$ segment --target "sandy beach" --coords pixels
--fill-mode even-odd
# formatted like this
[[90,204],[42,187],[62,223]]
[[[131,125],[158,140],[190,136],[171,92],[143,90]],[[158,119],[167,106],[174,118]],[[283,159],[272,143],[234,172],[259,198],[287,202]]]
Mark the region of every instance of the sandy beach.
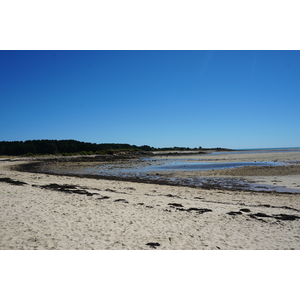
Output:
[[[294,193],[261,192],[196,188],[184,186],[175,186],[151,183],[145,183],[22,172],[12,169],[15,165],[28,163],[29,161],[0,159],[0,199],[1,203],[0,222],[0,249],[85,249],[176,250],[193,249],[197,250],[254,249],[300,249],[300,194]],[[292,188],[300,188],[300,152],[284,152],[282,153],[271,153],[200,155],[193,158],[205,161],[284,161],[290,163],[284,167],[249,167],[209,171],[204,171],[196,176],[233,177]],[[195,176],[188,172],[183,176]],[[182,176],[181,172],[171,176]]]

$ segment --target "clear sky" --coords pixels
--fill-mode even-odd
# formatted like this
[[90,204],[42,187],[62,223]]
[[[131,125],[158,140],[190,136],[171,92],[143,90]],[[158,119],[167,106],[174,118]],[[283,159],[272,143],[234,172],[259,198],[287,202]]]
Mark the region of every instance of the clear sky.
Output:
[[0,51],[0,94],[1,108],[0,129],[0,141],[23,141],[31,139],[73,139],[86,142],[101,143],[127,143],[140,146],[145,144],[156,147],[171,147],[175,146],[196,147],[261,148],[268,147],[300,147],[300,51],[294,51]]

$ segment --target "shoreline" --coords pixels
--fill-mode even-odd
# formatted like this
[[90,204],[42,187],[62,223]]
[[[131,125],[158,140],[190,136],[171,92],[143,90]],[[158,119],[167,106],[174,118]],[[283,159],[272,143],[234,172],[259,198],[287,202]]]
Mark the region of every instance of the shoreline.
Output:
[[[72,157],[71,159],[64,157],[48,158],[31,161],[27,159],[28,163],[20,164],[14,169],[19,171],[35,173],[40,173],[64,176],[110,180],[141,183],[148,183],[175,186],[183,186],[213,190],[242,190],[267,192],[294,193],[300,193],[300,152],[272,152],[268,153],[255,151],[251,153],[242,153],[238,152],[232,154],[214,153],[214,155],[198,154],[187,155],[185,150],[180,156],[160,155],[156,157],[150,156],[152,160],[143,161],[143,153],[133,157],[120,156]],[[274,166],[249,166],[234,168],[227,168],[211,170],[173,170],[167,171],[165,170],[147,171],[136,173],[135,169],[139,169],[142,166],[158,166],[164,164],[166,160],[177,160],[188,163],[224,163],[242,161],[248,162],[251,161],[260,162],[271,161],[284,163],[284,165]],[[124,173],[119,171],[113,172],[104,172],[97,174],[95,172],[87,173],[81,173],[77,171],[83,168],[92,167],[98,164],[103,165],[103,170],[107,169],[133,169],[133,171]]]
[[[155,179],[150,176],[148,178],[115,176],[105,175],[75,174],[57,173],[53,171],[43,171],[35,170],[35,167],[30,164],[20,165],[19,166],[12,168],[20,172],[26,172],[36,174],[44,174],[56,176],[92,179],[98,180],[117,181],[121,181],[135,183],[151,184],[175,187],[186,187],[198,189],[212,190],[237,191],[241,192],[246,191],[250,192],[255,191],[252,186],[246,187],[251,183],[266,182],[265,186],[271,188],[274,177],[272,177],[268,180],[263,176],[257,176],[257,174],[249,175],[241,177],[236,175],[228,177],[220,175],[221,171],[210,171],[190,172],[186,171],[182,172],[176,172],[160,171],[160,179]],[[279,192],[272,190],[260,190],[259,193],[270,193],[289,194],[300,193],[300,184],[297,184],[298,189],[291,187],[284,191]],[[200,185],[195,185],[195,183],[186,179],[193,178],[200,176],[207,182]],[[231,187],[226,187],[223,183],[224,179],[231,181]],[[254,167],[244,167],[239,169],[249,170]],[[252,176],[256,176],[258,181],[253,181]],[[291,186],[290,180],[284,184]],[[228,174],[230,170],[224,170],[223,172]],[[182,180],[175,181],[174,178],[181,178]],[[295,174],[299,174],[299,169],[298,167]],[[210,180],[216,177],[217,176],[218,180]],[[282,180],[276,180],[276,182],[282,182]],[[265,171],[265,166],[261,170]],[[38,164],[37,162],[32,164]],[[284,175],[286,179],[288,177]],[[278,176],[274,178],[278,179]],[[242,184],[243,180],[245,184]]]
[[[169,171],[161,171],[158,179],[151,177],[151,173],[156,174],[158,172],[148,172],[150,176],[147,176],[143,178],[139,177],[129,177],[105,175],[61,173],[52,170],[44,171],[40,171],[41,162],[31,163],[19,164],[11,168],[19,172],[25,172],[37,174],[45,174],[57,176],[65,176],[77,178],[82,178],[99,180],[118,181],[137,183],[163,185],[176,187],[183,186],[181,187],[199,188],[209,190],[250,191],[248,192],[255,191],[250,185],[247,189],[247,183],[255,183],[250,176],[255,176],[259,178],[259,182],[266,182],[265,177],[261,176],[258,177],[257,172],[251,173],[259,168],[260,172],[265,171],[267,167],[244,167],[233,169],[202,171],[195,171],[191,172],[185,171],[181,172],[179,171],[175,172]],[[200,186],[191,181],[187,181],[188,178],[194,178],[199,176],[204,178],[206,182]],[[287,190],[289,189],[293,190],[292,186],[285,191],[277,192],[273,190],[260,190],[261,193],[277,193],[294,194],[295,192]],[[224,186],[223,179],[231,180],[231,187]],[[247,173],[246,169],[250,173],[242,177],[238,176],[239,172]],[[300,174],[300,166],[295,169],[296,174]],[[268,182],[268,184],[271,188],[273,177]],[[294,170],[293,166],[287,167],[292,171]],[[181,178],[182,180],[175,181],[174,178]],[[241,181],[245,181],[245,185],[241,185]],[[236,174],[229,176],[223,175],[225,174]],[[210,180],[216,177],[220,180]],[[281,167],[271,167],[276,169]],[[281,182],[283,181],[277,180],[275,182]],[[286,174],[282,174],[287,178]],[[291,185],[289,181],[287,185]],[[300,184],[295,187],[300,187]],[[300,188],[298,192],[300,194]]]

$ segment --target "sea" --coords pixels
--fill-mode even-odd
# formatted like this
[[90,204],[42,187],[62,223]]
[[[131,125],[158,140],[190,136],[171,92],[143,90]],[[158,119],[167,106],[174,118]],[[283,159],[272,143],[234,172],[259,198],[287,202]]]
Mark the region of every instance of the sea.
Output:
[[300,151],[300,147],[287,147],[285,148],[257,148],[239,149],[232,149],[236,151],[222,152],[214,152],[207,155],[225,154],[229,154],[246,153],[261,153],[286,152],[298,152]]
[[274,151],[292,151],[296,150],[300,151],[300,147],[286,147],[282,148],[255,148],[239,149],[235,149],[233,150],[242,151],[256,151],[254,150],[261,151],[269,151],[273,152]]

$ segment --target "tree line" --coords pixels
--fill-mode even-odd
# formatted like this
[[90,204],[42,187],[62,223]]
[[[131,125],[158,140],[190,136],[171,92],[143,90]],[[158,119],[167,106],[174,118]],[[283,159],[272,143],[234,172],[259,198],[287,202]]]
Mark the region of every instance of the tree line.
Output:
[[173,151],[196,150],[203,150],[228,151],[231,149],[219,148],[204,148],[200,147],[196,148],[182,147],[173,147],[157,148],[147,145],[139,146],[121,143],[103,143],[99,144],[95,143],[82,142],[74,140],[50,140],[44,139],[42,140],[12,141],[0,141],[0,155],[45,155],[49,154],[56,155],[74,155],[111,154],[122,151]]
[[25,141],[14,141],[10,142],[6,141],[0,141],[0,155],[31,155],[62,154],[66,155],[75,154],[105,154],[117,151],[147,151],[152,150],[152,147],[146,145],[137,147],[139,146],[134,145],[126,144],[104,143],[100,144],[95,143],[81,142],[74,140],[29,140]]

